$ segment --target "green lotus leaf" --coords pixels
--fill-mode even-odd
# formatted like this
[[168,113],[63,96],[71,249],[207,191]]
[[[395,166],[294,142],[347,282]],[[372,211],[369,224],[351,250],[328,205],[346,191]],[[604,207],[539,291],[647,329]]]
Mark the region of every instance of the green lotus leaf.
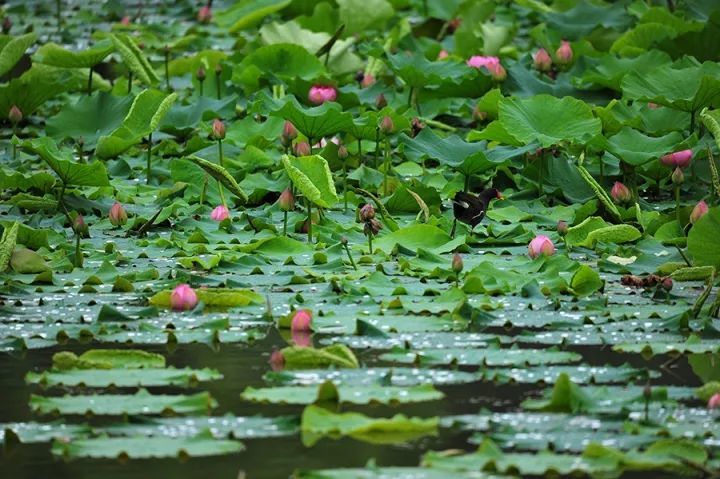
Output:
[[246,203],[248,199],[247,195],[237,183],[233,176],[223,167],[196,156],[190,156],[186,158],[199,166],[211,176],[221,183],[241,201],[241,203]]
[[41,157],[57,175],[63,183],[67,185],[84,186],[109,186],[109,181],[107,171],[104,164],[97,161],[87,164],[74,162],[70,153],[64,150],[60,150],[54,140],[48,137],[42,137],[31,140],[26,140],[20,143],[20,147]]
[[104,40],[85,50],[79,51],[68,50],[57,44],[52,42],[44,44],[37,50],[33,57],[34,61],[49,65],[66,68],[90,68],[100,63],[110,54],[116,49],[111,40]]
[[318,155],[299,157],[293,157],[285,155],[281,159],[288,175],[296,188],[311,202],[321,207],[330,208],[336,204],[338,199],[331,172],[326,160],[322,157]]
[[695,223],[690,230],[687,241],[688,250],[695,266],[710,266],[714,267],[716,271],[720,271],[720,249],[717,248],[717,240],[720,236],[720,208],[716,207],[709,209],[708,213]]
[[34,44],[37,39],[37,33],[31,32],[17,37],[3,36],[0,40],[0,76],[4,75],[13,68],[30,46]]
[[142,51],[131,37],[126,34],[119,33],[117,34],[111,34],[110,37],[115,49],[121,56],[125,64],[142,83],[149,86],[157,84],[160,80]]
[[288,6],[292,0],[241,0],[236,2],[230,7],[215,14],[215,20],[219,26],[226,28],[232,33],[249,27],[259,22],[265,17],[281,10]]

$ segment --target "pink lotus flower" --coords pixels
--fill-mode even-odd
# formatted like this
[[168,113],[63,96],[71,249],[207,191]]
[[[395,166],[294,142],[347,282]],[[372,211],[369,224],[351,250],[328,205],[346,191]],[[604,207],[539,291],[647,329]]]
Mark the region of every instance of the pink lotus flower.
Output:
[[720,408],[720,393],[716,393],[709,399],[708,404],[708,408],[711,409]]
[[670,167],[674,167],[685,168],[690,165],[692,157],[692,150],[688,149],[667,154],[661,157],[660,160],[663,164]]
[[230,213],[228,208],[224,205],[219,205],[212,211],[210,216],[212,220],[220,222],[230,217]]
[[309,143],[305,141],[300,141],[295,144],[294,147],[295,156],[308,156],[311,154],[310,147]]
[[10,109],[8,114],[8,118],[10,122],[14,125],[16,125],[22,121],[23,117],[22,111],[15,105],[13,105]]
[[197,15],[197,19],[199,22],[204,24],[209,23],[212,17],[211,7],[207,5],[203,5],[199,10]]
[[501,81],[506,78],[507,74],[498,57],[492,56],[473,56],[465,63],[469,66],[477,69],[483,68],[490,73],[492,78],[497,81]]
[[180,311],[189,310],[195,307],[199,301],[194,290],[187,284],[180,284],[174,288],[170,296],[170,305],[173,310]]
[[362,88],[366,88],[374,84],[376,81],[375,77],[371,74],[367,73],[369,74],[364,74],[361,83]]
[[704,200],[702,200],[696,204],[692,211],[690,215],[690,224],[694,224],[701,218],[708,213],[708,206]]
[[448,57],[449,55],[449,54],[446,50],[442,49],[438,54],[437,58],[438,60],[442,60]]
[[615,202],[615,203],[622,204],[628,203],[632,198],[632,194],[627,186],[620,182],[615,182],[611,190],[611,196]]
[[308,100],[315,105],[319,105],[327,101],[331,102],[336,100],[337,94],[337,90],[333,86],[325,85],[315,85],[310,88],[308,95]]
[[212,133],[214,138],[218,140],[224,139],[226,135],[226,129],[224,123],[219,119],[214,119],[212,126]]
[[126,224],[128,219],[127,212],[119,202],[115,202],[110,209],[108,217],[110,221],[113,226],[121,226]]
[[573,58],[573,51],[571,46],[569,42],[563,40],[560,47],[556,51],[556,62],[562,65],[566,65],[571,63]]
[[312,314],[309,310],[304,309],[296,311],[291,321],[291,331],[311,331]]
[[272,370],[275,371],[279,371],[283,369],[285,364],[285,359],[282,351],[276,349],[271,353],[269,362]]
[[528,253],[531,258],[534,259],[541,255],[548,256],[552,256],[556,251],[551,239],[544,235],[538,235],[528,244]]
[[550,71],[552,64],[552,60],[548,52],[544,48],[540,48],[533,56],[533,62],[534,66],[538,71],[545,72]]

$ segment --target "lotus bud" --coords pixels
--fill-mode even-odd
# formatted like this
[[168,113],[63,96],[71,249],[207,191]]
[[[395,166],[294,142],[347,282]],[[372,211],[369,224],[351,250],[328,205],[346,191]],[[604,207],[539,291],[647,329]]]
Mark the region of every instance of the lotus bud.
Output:
[[198,302],[198,297],[194,290],[187,284],[180,284],[173,289],[170,296],[170,305],[173,310],[180,311],[190,310],[196,306]]
[[295,156],[301,157],[299,156],[309,156],[311,153],[310,146],[308,142],[304,141],[299,141],[301,142],[297,142],[294,146],[295,154]]
[[216,76],[220,76],[222,73],[223,69],[222,64],[218,63],[217,62],[214,69]]
[[338,151],[337,153],[338,159],[343,160],[347,159],[349,155],[347,148],[344,144],[342,144],[338,147]]
[[457,274],[458,274],[462,271],[464,266],[462,258],[460,254],[456,253],[453,256],[451,264],[453,272]]
[[223,221],[230,217],[230,212],[228,208],[224,205],[219,205],[213,209],[210,216],[212,220],[219,222]]
[[130,16],[126,15],[124,16],[123,16],[120,22],[123,25],[127,26],[131,24],[131,20]]
[[361,83],[362,88],[366,88],[374,84],[376,80],[374,76],[373,75],[368,73],[369,74],[364,74]]
[[563,40],[560,47],[556,50],[556,61],[561,65],[567,65],[571,63],[573,59],[573,51],[571,46],[569,42]]
[[671,180],[675,185],[679,185],[683,183],[684,181],[684,175],[681,168],[680,167],[676,167],[671,176]]
[[224,123],[219,119],[214,119],[212,126],[212,132],[214,139],[221,140],[225,139],[226,129]]
[[673,282],[672,278],[668,277],[667,277],[665,278],[664,278],[661,284],[662,288],[666,291],[668,292],[672,290],[673,288]]
[[552,66],[552,60],[549,54],[544,48],[539,48],[533,56],[533,64],[536,70],[543,72],[547,72],[551,70]]
[[9,34],[13,24],[9,16],[5,16],[3,19],[2,24],[2,33],[5,34]]
[[206,77],[206,72],[205,68],[201,66],[202,67],[199,67],[196,73],[196,76],[198,80],[202,82]]
[[337,90],[333,86],[319,85],[315,85],[310,88],[308,95],[308,100],[315,105],[319,105],[327,101],[335,101],[337,94]]
[[382,119],[379,125],[380,131],[385,135],[391,134],[394,130],[394,123],[391,117],[386,115]]
[[10,122],[14,125],[18,124],[22,121],[23,117],[22,111],[15,105],[13,105],[10,109],[8,114],[8,118]]
[[295,346],[300,347],[312,347],[312,335],[311,331],[307,330],[291,330],[291,339]]
[[708,409],[713,409],[720,408],[720,393],[716,393],[709,399],[708,404]]
[[198,22],[205,24],[209,23],[212,17],[212,13],[211,9],[209,5],[205,5],[200,8],[198,12],[197,17]]
[[375,103],[377,109],[381,109],[387,106],[387,101],[384,95],[385,94],[380,93],[376,98]]
[[381,223],[375,218],[372,218],[364,223],[363,233],[367,236],[371,235],[373,236],[377,235],[383,227]]
[[412,137],[413,137],[417,136],[425,127],[425,125],[419,118],[415,117],[411,120],[411,129]]
[[556,251],[551,239],[544,235],[538,235],[528,244],[528,253],[530,258],[534,259],[541,255],[548,256],[552,256]]
[[128,216],[126,211],[123,207],[119,202],[115,202],[110,209],[109,213],[109,217],[110,223],[114,226],[121,226],[126,224],[128,220]]
[[291,323],[291,331],[311,331],[312,315],[309,310],[304,309],[296,311],[292,318]]
[[657,104],[652,102],[648,102],[647,105],[648,108],[651,109],[657,109],[661,106]]
[[89,237],[89,228],[84,219],[83,215],[78,214],[74,220],[72,225],[73,229],[77,235],[84,238]]
[[293,140],[298,136],[298,132],[293,123],[289,121],[285,121],[284,125],[283,126],[282,136],[288,139],[289,140]]
[[359,217],[361,222],[367,222],[374,218],[375,218],[375,210],[372,204],[368,203],[361,207],[359,213]]
[[557,231],[559,235],[564,237],[568,232],[568,228],[569,230],[568,224],[566,221],[560,220],[557,224]]
[[687,149],[667,154],[661,157],[660,161],[667,166],[674,167],[685,168],[690,165],[692,157],[692,150]]
[[690,215],[690,223],[695,224],[699,220],[706,214],[708,213],[708,206],[704,200],[702,200],[696,204],[692,211]]
[[611,190],[611,196],[615,203],[620,204],[624,204],[629,202],[632,198],[632,194],[630,190],[623,183],[619,182],[615,182]]
[[340,243],[343,245],[347,245],[348,243],[348,238],[346,236],[342,236],[340,240]]
[[285,189],[281,194],[278,200],[278,203],[281,210],[287,212],[291,211],[295,209],[295,200],[293,195],[290,189]]
[[437,58],[438,60],[442,60],[448,57],[449,55],[449,53],[444,49],[442,49],[438,54]]
[[651,399],[652,395],[652,389],[649,383],[645,385],[643,389],[643,397],[644,397],[646,401]]
[[272,370],[275,371],[279,371],[283,369],[285,364],[285,359],[282,351],[276,349],[271,353],[269,362]]

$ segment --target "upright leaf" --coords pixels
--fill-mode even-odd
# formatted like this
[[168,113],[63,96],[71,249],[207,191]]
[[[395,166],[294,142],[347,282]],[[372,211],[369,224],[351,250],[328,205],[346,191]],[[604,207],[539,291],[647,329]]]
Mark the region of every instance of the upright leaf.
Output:
[[223,167],[214,163],[193,155],[186,158],[198,165],[210,175],[225,186],[232,193],[241,200],[242,203],[246,203],[248,199],[247,195],[228,171]]
[[43,137],[32,140],[26,140],[19,145],[25,150],[39,155],[58,176],[64,184],[68,185],[83,186],[110,186],[106,167],[101,163],[96,161],[88,164],[77,163],[72,160],[71,154],[60,150],[54,140],[48,137]]
[[111,34],[110,37],[116,49],[123,59],[126,65],[140,81],[147,85],[152,86],[159,82],[160,80],[147,59],[143,53],[132,38],[125,34]]
[[337,195],[331,172],[326,160],[322,157],[318,155],[299,157],[292,157],[285,155],[281,159],[288,175],[295,186],[309,201],[321,207],[330,208],[338,201]]
[[0,77],[11,70],[20,59],[28,48],[33,44],[34,44],[37,38],[37,33],[33,32],[16,37],[10,37],[4,42],[0,42]]
[[15,222],[10,228],[5,227],[2,237],[0,237],[0,273],[5,271],[8,266],[17,241],[19,227],[19,223]]

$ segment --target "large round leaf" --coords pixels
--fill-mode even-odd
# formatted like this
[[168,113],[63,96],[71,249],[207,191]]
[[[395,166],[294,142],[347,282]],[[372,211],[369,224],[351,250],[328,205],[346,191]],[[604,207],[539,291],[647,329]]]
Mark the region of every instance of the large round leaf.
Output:
[[673,132],[661,137],[650,137],[630,127],[624,127],[620,132],[609,138],[607,150],[625,162],[632,165],[638,166],[660,157],[666,153],[678,150],[675,146],[683,141],[683,136],[678,132]]
[[68,68],[89,68],[94,66],[103,61],[115,48],[113,44],[110,40],[104,40],[85,50],[79,51],[68,50],[53,42],[47,43],[40,47],[33,57],[34,61],[54,66]]
[[323,65],[317,57],[301,46],[293,44],[280,43],[257,48],[233,69],[233,81],[251,85],[256,84],[259,76],[266,75],[281,78],[293,78],[297,77],[308,80],[315,78],[322,74],[325,70]]
[[266,112],[268,108],[273,116],[279,116],[291,122],[302,133],[309,138],[316,140],[342,131],[346,131],[353,127],[352,114],[343,111],[341,106],[334,102],[328,102],[316,107],[306,108],[301,105],[294,96],[289,95],[280,100],[271,99],[266,93],[257,106]]
[[593,116],[591,108],[584,102],[571,97],[559,98],[544,94],[529,98],[505,98],[500,102],[499,111],[499,117],[504,128],[525,145],[537,139],[544,148],[566,141],[584,143],[601,132],[601,121]]
[[687,242],[689,252],[693,260],[693,266],[714,266],[716,270],[720,269],[720,249],[717,245],[718,238],[720,237],[720,208],[716,207],[710,209],[707,214],[694,224],[689,233]]
[[292,157],[284,155],[282,159],[285,169],[296,188],[308,199],[313,203],[319,206],[327,208],[332,207],[338,200],[331,172],[325,159],[318,155],[299,157]]

